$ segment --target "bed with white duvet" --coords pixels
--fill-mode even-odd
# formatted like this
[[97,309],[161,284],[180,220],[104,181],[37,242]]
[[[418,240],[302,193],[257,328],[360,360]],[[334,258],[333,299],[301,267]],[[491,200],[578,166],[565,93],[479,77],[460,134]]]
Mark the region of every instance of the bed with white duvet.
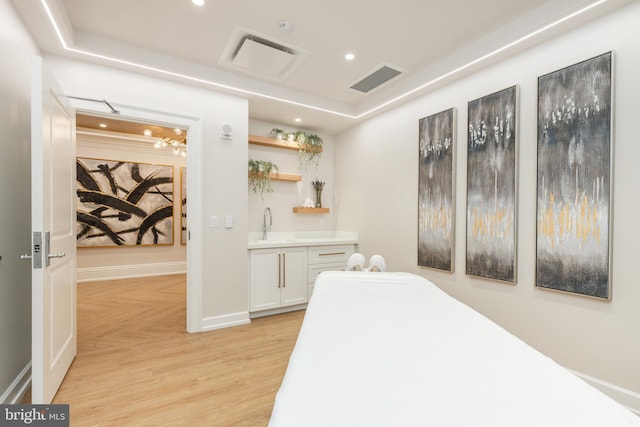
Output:
[[465,426],[510,427],[524,426],[559,427],[583,427],[640,426],[639,417],[469,307],[449,296],[432,283],[417,275],[407,273],[353,272],[323,272],[318,278],[288,367],[275,401],[269,427],[410,426],[457,427]]

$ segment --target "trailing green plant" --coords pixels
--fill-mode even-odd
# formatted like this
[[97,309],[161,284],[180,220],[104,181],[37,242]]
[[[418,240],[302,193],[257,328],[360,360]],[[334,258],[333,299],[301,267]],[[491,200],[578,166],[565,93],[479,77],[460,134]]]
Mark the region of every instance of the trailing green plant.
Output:
[[273,188],[271,186],[271,173],[278,173],[278,166],[272,162],[261,160],[255,160],[249,159],[248,164],[249,175],[248,178],[248,186],[250,190],[259,195],[264,200],[264,192],[272,192]]
[[302,139],[296,139],[299,145],[299,161],[301,168],[306,170],[311,163],[315,163],[316,169],[318,168],[320,158],[322,153],[323,141],[317,134],[304,134],[304,131]]

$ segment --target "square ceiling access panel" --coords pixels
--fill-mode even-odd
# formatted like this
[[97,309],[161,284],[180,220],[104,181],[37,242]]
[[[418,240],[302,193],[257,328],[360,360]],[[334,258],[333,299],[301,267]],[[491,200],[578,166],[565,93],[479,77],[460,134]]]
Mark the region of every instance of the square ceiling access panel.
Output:
[[296,69],[311,55],[310,51],[288,44],[262,34],[237,26],[234,30],[220,59],[219,63],[229,68],[259,77],[263,77],[273,80],[283,80]]
[[246,36],[231,63],[236,66],[243,67],[253,72],[273,77],[278,77],[294,59],[295,55],[281,46],[274,45],[265,43],[261,40],[254,40]]

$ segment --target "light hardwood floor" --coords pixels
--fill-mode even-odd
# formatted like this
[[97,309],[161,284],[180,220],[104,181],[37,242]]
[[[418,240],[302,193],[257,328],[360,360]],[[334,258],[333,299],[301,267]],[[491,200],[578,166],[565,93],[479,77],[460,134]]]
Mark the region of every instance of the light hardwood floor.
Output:
[[71,426],[267,426],[276,391],[279,387],[302,322],[303,311],[255,319],[250,324],[192,335],[186,332],[186,276],[173,276],[86,283],[78,284],[78,353],[53,402],[70,404]]

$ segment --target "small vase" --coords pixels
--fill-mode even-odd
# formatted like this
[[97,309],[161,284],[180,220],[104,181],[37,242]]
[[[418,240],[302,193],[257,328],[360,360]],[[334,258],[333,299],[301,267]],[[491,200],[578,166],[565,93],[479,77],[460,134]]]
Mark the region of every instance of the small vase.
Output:
[[316,201],[315,206],[316,208],[320,208],[322,207],[321,198],[322,191],[321,189],[317,189],[316,192]]

